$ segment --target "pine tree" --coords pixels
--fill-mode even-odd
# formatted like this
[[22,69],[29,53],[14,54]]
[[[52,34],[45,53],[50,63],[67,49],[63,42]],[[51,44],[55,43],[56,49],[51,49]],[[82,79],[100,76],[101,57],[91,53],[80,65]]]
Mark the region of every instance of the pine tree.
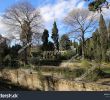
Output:
[[105,62],[106,58],[106,53],[107,49],[108,35],[107,28],[105,22],[105,21],[102,14],[100,16],[99,26],[100,38],[101,46],[102,56],[102,60],[104,60]]
[[57,50],[59,50],[59,40],[58,42],[59,38],[58,30],[57,25],[55,20],[53,25],[52,32],[52,36],[51,36],[54,42],[55,48]]

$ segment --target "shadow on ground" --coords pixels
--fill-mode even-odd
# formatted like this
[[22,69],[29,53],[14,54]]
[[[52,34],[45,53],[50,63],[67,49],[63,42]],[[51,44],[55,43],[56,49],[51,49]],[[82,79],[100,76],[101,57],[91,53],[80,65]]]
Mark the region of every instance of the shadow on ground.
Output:
[[[1,78],[0,79],[0,91],[32,91],[32,90],[27,88],[27,87],[20,86],[16,84],[12,84],[9,80]],[[34,90],[37,91],[41,91],[38,89]]]

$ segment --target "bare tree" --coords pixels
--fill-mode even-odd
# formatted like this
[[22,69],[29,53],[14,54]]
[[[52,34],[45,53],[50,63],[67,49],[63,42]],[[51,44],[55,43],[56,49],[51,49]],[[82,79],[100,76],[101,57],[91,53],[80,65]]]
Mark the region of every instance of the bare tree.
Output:
[[[9,8],[8,8],[3,16],[3,20],[4,24],[8,27],[9,33],[10,31],[12,35],[13,34],[17,36],[18,34],[19,36],[21,41],[23,45],[23,46],[29,43],[30,42],[32,42],[33,38],[40,36],[39,33],[39,32],[42,27],[42,17],[41,17],[39,9],[35,9],[30,3],[25,1],[26,2],[19,2],[13,5]],[[27,59],[27,52],[26,54],[27,49],[25,52],[25,59]]]
[[95,24],[97,24],[97,20],[95,19],[95,15],[91,14],[88,10],[82,9],[75,9],[71,11],[67,16],[67,17],[64,18],[64,23],[66,24],[69,29],[69,33],[74,33],[73,36],[74,34],[74,38],[80,40],[81,38],[82,42],[82,58],[84,58],[85,52],[84,53],[85,49],[85,36],[87,32],[88,34],[94,30],[97,25]]

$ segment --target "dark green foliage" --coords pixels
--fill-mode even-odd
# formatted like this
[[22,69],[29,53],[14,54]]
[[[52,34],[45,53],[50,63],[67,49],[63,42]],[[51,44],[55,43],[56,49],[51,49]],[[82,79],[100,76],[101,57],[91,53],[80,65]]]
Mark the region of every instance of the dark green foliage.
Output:
[[48,44],[48,51],[54,51],[55,48],[53,43],[49,41]]
[[85,53],[85,57],[91,60],[92,60],[94,55],[92,54],[94,53],[93,46],[93,42],[92,38],[88,38],[86,41],[85,46],[86,46]]
[[53,43],[50,41],[49,40],[48,44],[44,45],[42,45],[41,50],[44,51],[54,51],[55,48]]
[[105,22],[105,21],[102,14],[100,16],[99,26],[100,40],[101,46],[102,56],[102,60],[104,60],[105,62],[106,58],[106,53],[108,46],[107,47],[108,39],[108,35],[107,28]]
[[109,21],[108,30],[108,48],[110,48],[110,23]]
[[5,56],[4,60],[4,64],[5,66],[18,67],[18,60],[23,58],[23,55],[19,55],[18,52],[22,47],[20,46],[22,45],[17,44],[13,46],[8,49],[9,51],[7,55]]
[[12,60],[14,60],[18,59],[18,51],[23,47],[21,45],[17,44],[13,46],[10,48],[10,53]]
[[101,48],[100,35],[98,29],[93,33],[93,37],[92,35],[93,39],[93,46],[94,54],[93,52],[94,58],[97,62],[101,62],[102,57],[101,56],[102,53]]
[[[0,66],[4,64],[4,60],[7,54],[10,52],[7,44],[7,40],[1,36],[0,37]],[[3,40],[3,41],[2,42],[2,40]]]
[[45,29],[42,36],[42,40],[43,44],[42,49],[43,51],[47,51],[48,49],[48,38],[49,36],[48,31],[49,30]]
[[97,10],[102,11],[101,7],[103,7],[101,5],[105,3],[106,3],[106,7],[108,8],[108,2],[105,0],[95,0],[91,2],[90,2],[88,6],[89,10],[92,11],[99,11]]
[[58,42],[59,38],[58,30],[57,25],[55,20],[53,26],[52,30],[52,34],[51,38],[53,39],[56,51],[57,50],[59,50],[59,40]]
[[38,66],[40,65],[41,66],[59,66],[61,64],[62,60],[40,60],[37,58],[32,60],[35,60],[33,62],[35,63],[32,63]]
[[60,40],[60,44],[61,50],[70,50],[71,48],[70,49],[71,44],[71,40],[70,42],[68,35],[64,34],[61,38]]
[[42,40],[43,44],[48,44],[48,38],[49,36],[48,31],[49,30],[45,29],[42,36]]
[[108,32],[107,29],[106,24],[102,14],[100,16],[99,25],[99,29],[95,29],[97,30],[92,34],[92,37],[87,39],[86,42],[86,46],[85,53],[86,51],[85,55],[87,59],[92,59],[98,62],[105,61],[109,61],[109,54],[110,42],[109,44],[110,38],[110,37],[109,33],[110,35],[109,31],[110,33],[109,29],[110,25],[108,27]]
[[42,50],[45,51],[54,51],[54,44],[52,42],[48,41],[49,36],[48,31],[49,30],[45,29],[42,36],[42,43],[43,41]]

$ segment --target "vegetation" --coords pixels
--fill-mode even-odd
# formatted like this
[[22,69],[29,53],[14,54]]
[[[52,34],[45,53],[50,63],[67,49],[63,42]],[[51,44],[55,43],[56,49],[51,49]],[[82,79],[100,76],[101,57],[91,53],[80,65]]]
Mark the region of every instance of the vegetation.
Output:
[[54,47],[55,48],[53,43],[50,41],[48,41],[49,36],[48,32],[49,31],[45,29],[42,36],[42,43],[43,41],[42,50],[45,51],[54,51]]
[[71,42],[67,34],[66,34],[62,35],[62,36],[60,40],[60,46],[61,50],[70,50],[71,49],[70,45],[71,47]]
[[59,40],[58,42],[59,38],[58,30],[57,25],[55,20],[53,25],[52,32],[52,36],[51,36],[54,42],[55,48],[57,50],[59,50]]
[[[52,74],[50,73],[55,74],[64,78],[69,79],[73,79],[82,75],[83,73],[84,75],[85,69],[83,68],[77,69],[79,68],[75,69],[72,70],[68,68],[62,68],[48,67],[42,67],[41,66],[40,71],[49,73]],[[37,66],[35,70],[38,71],[39,71],[39,69]]]
[[[96,81],[100,78],[104,78],[104,76],[110,77],[108,74],[110,74],[110,68],[101,68],[104,64],[103,65],[104,61],[107,64],[110,60],[110,20],[108,26],[102,14],[100,14],[100,18],[98,20],[93,12],[92,13],[89,11],[95,11],[99,10],[101,11],[102,4],[108,2],[105,0],[96,0],[87,5],[89,6],[89,10],[85,9],[75,9],[71,10],[64,19],[64,23],[68,29],[67,34],[63,34],[60,38],[59,29],[59,28],[56,21],[54,21],[51,35],[51,37],[49,33],[50,30],[44,28],[43,26],[42,17],[40,13],[40,10],[36,9],[28,2],[20,2],[11,6],[12,7],[8,8],[4,14],[3,19],[4,24],[9,28],[8,32],[10,33],[9,29],[10,31],[11,29],[11,33],[15,35],[19,35],[19,39],[18,39],[20,43],[16,44],[10,45],[10,41],[12,42],[13,38],[8,39],[0,35],[0,67],[6,68],[5,67],[17,68],[19,67],[28,69],[32,69],[37,71],[42,84],[41,84],[43,88],[44,86],[43,80],[44,80],[43,74],[46,73],[51,73],[51,75],[57,75],[57,77],[62,78],[70,79],[74,80],[76,77],[80,77],[90,69],[96,64],[97,64],[96,68],[89,73],[85,78],[85,81]],[[72,68],[68,68],[68,64],[71,63],[75,63],[76,60],[76,66],[78,67]],[[61,67],[61,63],[67,63],[66,67],[64,68]]]
[[[97,23],[94,17],[94,13],[92,16],[91,14],[88,10],[82,9],[77,9],[72,11],[66,16],[68,17],[65,17],[64,21],[67,26],[70,27],[70,31],[69,32],[70,34],[74,34],[74,36],[73,37],[79,41],[80,39],[82,43],[81,45],[82,49],[82,57],[84,60],[85,56],[85,48],[86,50],[85,45],[85,40],[86,42],[85,37],[85,36],[88,32],[89,33],[93,31],[95,26]],[[89,20],[88,19],[89,16],[91,16]]]
[[[23,1],[25,2],[20,2],[13,5],[11,7],[7,9],[3,16],[3,21],[6,26],[10,28],[8,29],[12,31],[10,32],[12,32],[16,35],[17,34],[19,34],[20,38],[20,42],[21,41],[23,46],[25,46],[31,42],[32,42],[33,37],[33,35],[35,39],[36,35],[38,35],[39,31],[38,33],[38,29],[40,29],[42,22],[42,20],[39,10],[36,9],[28,2]],[[28,64],[28,57],[30,57],[30,53],[27,53],[31,51],[30,50],[31,45],[29,46],[23,51],[24,53],[23,57],[24,57],[25,64]],[[33,11],[37,11],[34,13],[33,15]]]

